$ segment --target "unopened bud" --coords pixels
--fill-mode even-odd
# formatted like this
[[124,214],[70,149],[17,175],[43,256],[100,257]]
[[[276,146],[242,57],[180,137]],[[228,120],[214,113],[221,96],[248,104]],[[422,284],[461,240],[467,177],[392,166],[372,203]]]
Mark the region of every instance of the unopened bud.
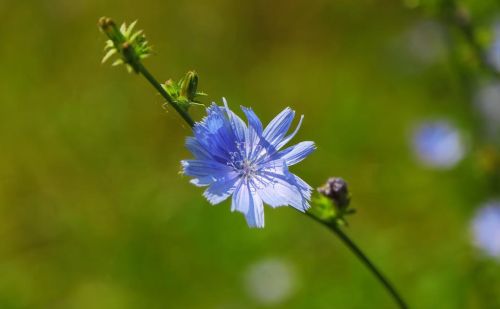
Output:
[[188,101],[194,101],[197,94],[198,78],[198,74],[194,71],[189,71],[183,79],[181,83],[180,95],[188,99]]
[[123,36],[112,19],[107,17],[101,17],[98,22],[101,29],[108,37],[110,39],[116,44],[122,43],[124,40]]
[[317,189],[319,193],[327,197],[334,202],[335,205],[341,209],[347,208],[350,202],[350,195],[347,183],[341,178],[337,177],[333,177],[328,179],[325,185]]
[[99,26],[104,29],[110,27],[110,26],[114,26],[115,24],[113,20],[107,17],[101,17],[99,20]]
[[168,94],[171,98],[176,100],[178,95],[178,89],[176,83],[171,79],[170,79],[166,81],[163,86],[164,89]]

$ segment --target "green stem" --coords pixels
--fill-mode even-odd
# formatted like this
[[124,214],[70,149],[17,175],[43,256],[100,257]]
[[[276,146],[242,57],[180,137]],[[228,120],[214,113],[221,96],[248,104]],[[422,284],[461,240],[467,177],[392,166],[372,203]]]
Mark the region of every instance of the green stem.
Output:
[[455,26],[462,34],[465,40],[475,55],[482,69],[494,77],[500,77],[500,73],[489,63],[487,55],[477,37],[476,29],[469,16],[467,11],[459,6],[456,0],[443,0],[441,4],[442,6],[442,13],[446,21],[453,26]]
[[385,288],[390,294],[394,300],[400,308],[409,308],[405,302],[394,287],[384,275],[378,269],[361,250],[335,223],[331,223],[324,221],[321,219],[308,212],[306,214],[311,218],[325,226],[341,239],[341,240],[358,258],[372,273]]
[[177,104],[163,88],[161,85],[153,76],[144,66],[139,60],[134,63],[139,73],[141,73],[150,83],[174,108],[181,116],[187,123],[191,128],[194,127],[194,122],[188,113]]
[[[466,42],[474,53],[485,73],[489,73],[490,77],[500,78],[500,73],[488,60],[487,52],[479,41],[476,28],[472,20],[466,12],[465,7],[460,7],[456,0],[442,0],[442,4],[441,15],[444,21],[449,24],[449,27],[455,27],[461,32],[464,37]],[[452,41],[450,44],[450,54],[454,58],[454,65],[461,74],[465,91],[467,95],[467,101],[471,101],[474,94],[474,86],[476,86],[478,77],[472,74],[471,70],[465,70],[459,59],[457,61],[456,51],[458,43]],[[500,187],[500,166],[496,165],[492,170],[487,171],[487,175],[489,183],[490,193],[497,194]],[[472,122],[475,126],[476,144],[480,148],[490,143],[484,140],[484,120],[472,118]],[[472,115],[478,117],[481,116],[473,112]],[[496,155],[500,154],[496,149]]]

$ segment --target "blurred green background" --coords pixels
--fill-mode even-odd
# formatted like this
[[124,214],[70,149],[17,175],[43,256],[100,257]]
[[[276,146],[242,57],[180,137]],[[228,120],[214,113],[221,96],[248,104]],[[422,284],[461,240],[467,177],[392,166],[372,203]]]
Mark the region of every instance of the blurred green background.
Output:
[[[474,142],[466,157],[453,170],[435,170],[423,167],[411,152],[411,129],[422,120],[445,116],[467,133],[476,126],[457,71],[449,56],[449,43],[439,31],[448,32],[432,12],[433,3],[412,9],[419,1],[370,0],[354,1],[242,1],[222,0],[168,1],[0,0],[0,303],[2,308],[393,308],[392,300],[362,264],[326,229],[289,208],[266,209],[266,229],[248,229],[242,214],[229,212],[229,202],[211,208],[201,195],[202,190],[189,184],[187,177],[180,176],[180,160],[191,157],[182,144],[190,131],[173,110],[162,108],[163,100],[142,77],[127,73],[123,68],[100,64],[105,38],[96,25],[99,17],[106,14],[118,22],[139,20],[138,28],[144,29],[156,53],[144,63],[158,79],[179,78],[191,68],[200,74],[200,89],[210,94],[205,103],[226,97],[233,108],[240,105],[252,106],[265,123],[288,105],[306,118],[296,140],[315,140],[319,149],[292,170],[316,188],[330,176],[342,176],[349,182],[357,214],[350,218],[349,234],[396,285],[413,308],[500,308],[500,264],[479,254],[471,243],[469,223],[475,208],[490,196],[487,179],[477,166]],[[270,301],[256,296],[255,285],[266,288],[266,279],[253,281],[254,268],[271,261],[270,278],[277,263],[289,286],[284,296]],[[500,7],[493,0],[466,3],[475,19],[487,27]],[[418,35],[419,27],[431,23],[431,30]],[[194,118],[201,119],[204,110],[194,108]]]

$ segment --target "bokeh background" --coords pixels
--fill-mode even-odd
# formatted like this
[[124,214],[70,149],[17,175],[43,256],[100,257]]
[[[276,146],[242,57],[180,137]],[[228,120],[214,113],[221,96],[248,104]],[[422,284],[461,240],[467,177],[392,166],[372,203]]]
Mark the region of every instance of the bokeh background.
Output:
[[[495,179],[499,140],[495,130],[500,100],[494,76],[481,67],[473,49],[447,15],[441,1],[364,0],[360,1],[243,1],[221,0],[168,1],[2,0],[0,8],[0,308],[392,308],[392,300],[359,261],[329,231],[291,208],[266,209],[266,229],[248,229],[242,214],[229,212],[229,202],[211,208],[201,195],[202,191],[180,174],[180,160],[191,156],[182,144],[190,131],[172,109],[162,107],[163,101],[142,77],[127,73],[123,68],[100,64],[105,38],[96,25],[99,17],[106,14],[118,22],[138,20],[156,51],[144,64],[160,79],[179,78],[191,68],[200,74],[200,89],[208,93],[205,103],[226,97],[232,106],[251,105],[266,123],[287,105],[306,117],[296,140],[315,140],[318,151],[292,170],[316,188],[330,176],[343,176],[350,185],[357,214],[349,218],[347,232],[387,275],[414,308],[500,308],[500,263],[493,250],[474,239],[473,217],[485,202],[494,205],[500,189]],[[495,22],[500,11],[498,1],[468,1],[462,3],[473,21],[481,47],[494,53]],[[498,248],[500,224],[493,222],[485,233],[494,248]],[[201,119],[204,111],[194,108],[194,118]],[[490,87],[486,95],[476,94],[485,85]],[[476,103],[484,96],[489,103]],[[493,108],[483,112],[477,106]]]

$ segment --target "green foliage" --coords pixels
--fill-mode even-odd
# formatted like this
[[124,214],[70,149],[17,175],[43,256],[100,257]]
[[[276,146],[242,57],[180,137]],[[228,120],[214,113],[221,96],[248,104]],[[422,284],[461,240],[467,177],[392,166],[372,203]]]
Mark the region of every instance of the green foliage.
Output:
[[194,71],[189,71],[184,77],[177,82],[172,81],[171,79],[162,84],[163,89],[167,92],[170,97],[187,112],[190,106],[194,105],[205,106],[198,101],[198,97],[207,96],[204,92],[200,92],[197,90],[198,84],[198,74]]
[[132,22],[128,27],[124,21],[118,30],[113,20],[103,16],[99,21],[100,28],[109,38],[105,44],[105,55],[102,59],[102,63],[104,63],[116,54],[120,57],[111,64],[114,66],[124,64],[129,72],[135,71],[136,73],[140,72],[137,66],[137,61],[139,61],[150,56],[151,52],[151,49],[142,30],[133,31],[137,21]]
[[[483,202],[490,188],[483,170],[499,169],[498,148],[481,155],[473,142],[468,157],[452,171],[435,171],[421,167],[413,156],[408,138],[415,123],[427,117],[449,117],[463,130],[474,130],[478,122],[453,59],[446,57],[429,64],[415,61],[407,44],[407,33],[423,20],[440,18],[393,2],[355,1],[153,1],[0,1],[2,45],[0,49],[0,141],[0,308],[243,308],[264,307],[247,294],[243,276],[250,265],[268,256],[286,259],[294,268],[298,283],[295,293],[274,308],[393,308],[393,304],[359,262],[324,228],[294,211],[266,209],[266,230],[248,230],[242,216],[228,215],[229,203],[210,207],[179,174],[179,159],[188,156],[182,144],[190,129],[177,117],[160,109],[161,99],[144,81],[98,65],[103,39],[91,23],[104,12],[128,21],[138,17],[161,56],[148,61],[154,71],[181,77],[189,67],[204,73],[203,88],[216,99],[224,96],[236,104],[249,105],[267,121],[287,104],[306,117],[297,138],[312,140],[319,146],[309,159],[290,169],[310,184],[320,185],[332,173],[347,178],[354,193],[352,204],[358,211],[350,220],[350,235],[399,288],[413,308],[499,308],[500,264],[481,255],[471,243],[469,222],[476,206]],[[467,0],[472,6],[471,19],[486,32],[498,11],[498,1]],[[193,118],[200,119],[204,114],[193,107]],[[107,61],[122,57],[117,53]]]
[[343,226],[348,224],[346,216],[354,214],[356,211],[355,209],[348,207],[340,207],[333,202],[328,198],[321,194],[317,194],[312,198],[311,208],[309,212],[318,218],[326,222]]

